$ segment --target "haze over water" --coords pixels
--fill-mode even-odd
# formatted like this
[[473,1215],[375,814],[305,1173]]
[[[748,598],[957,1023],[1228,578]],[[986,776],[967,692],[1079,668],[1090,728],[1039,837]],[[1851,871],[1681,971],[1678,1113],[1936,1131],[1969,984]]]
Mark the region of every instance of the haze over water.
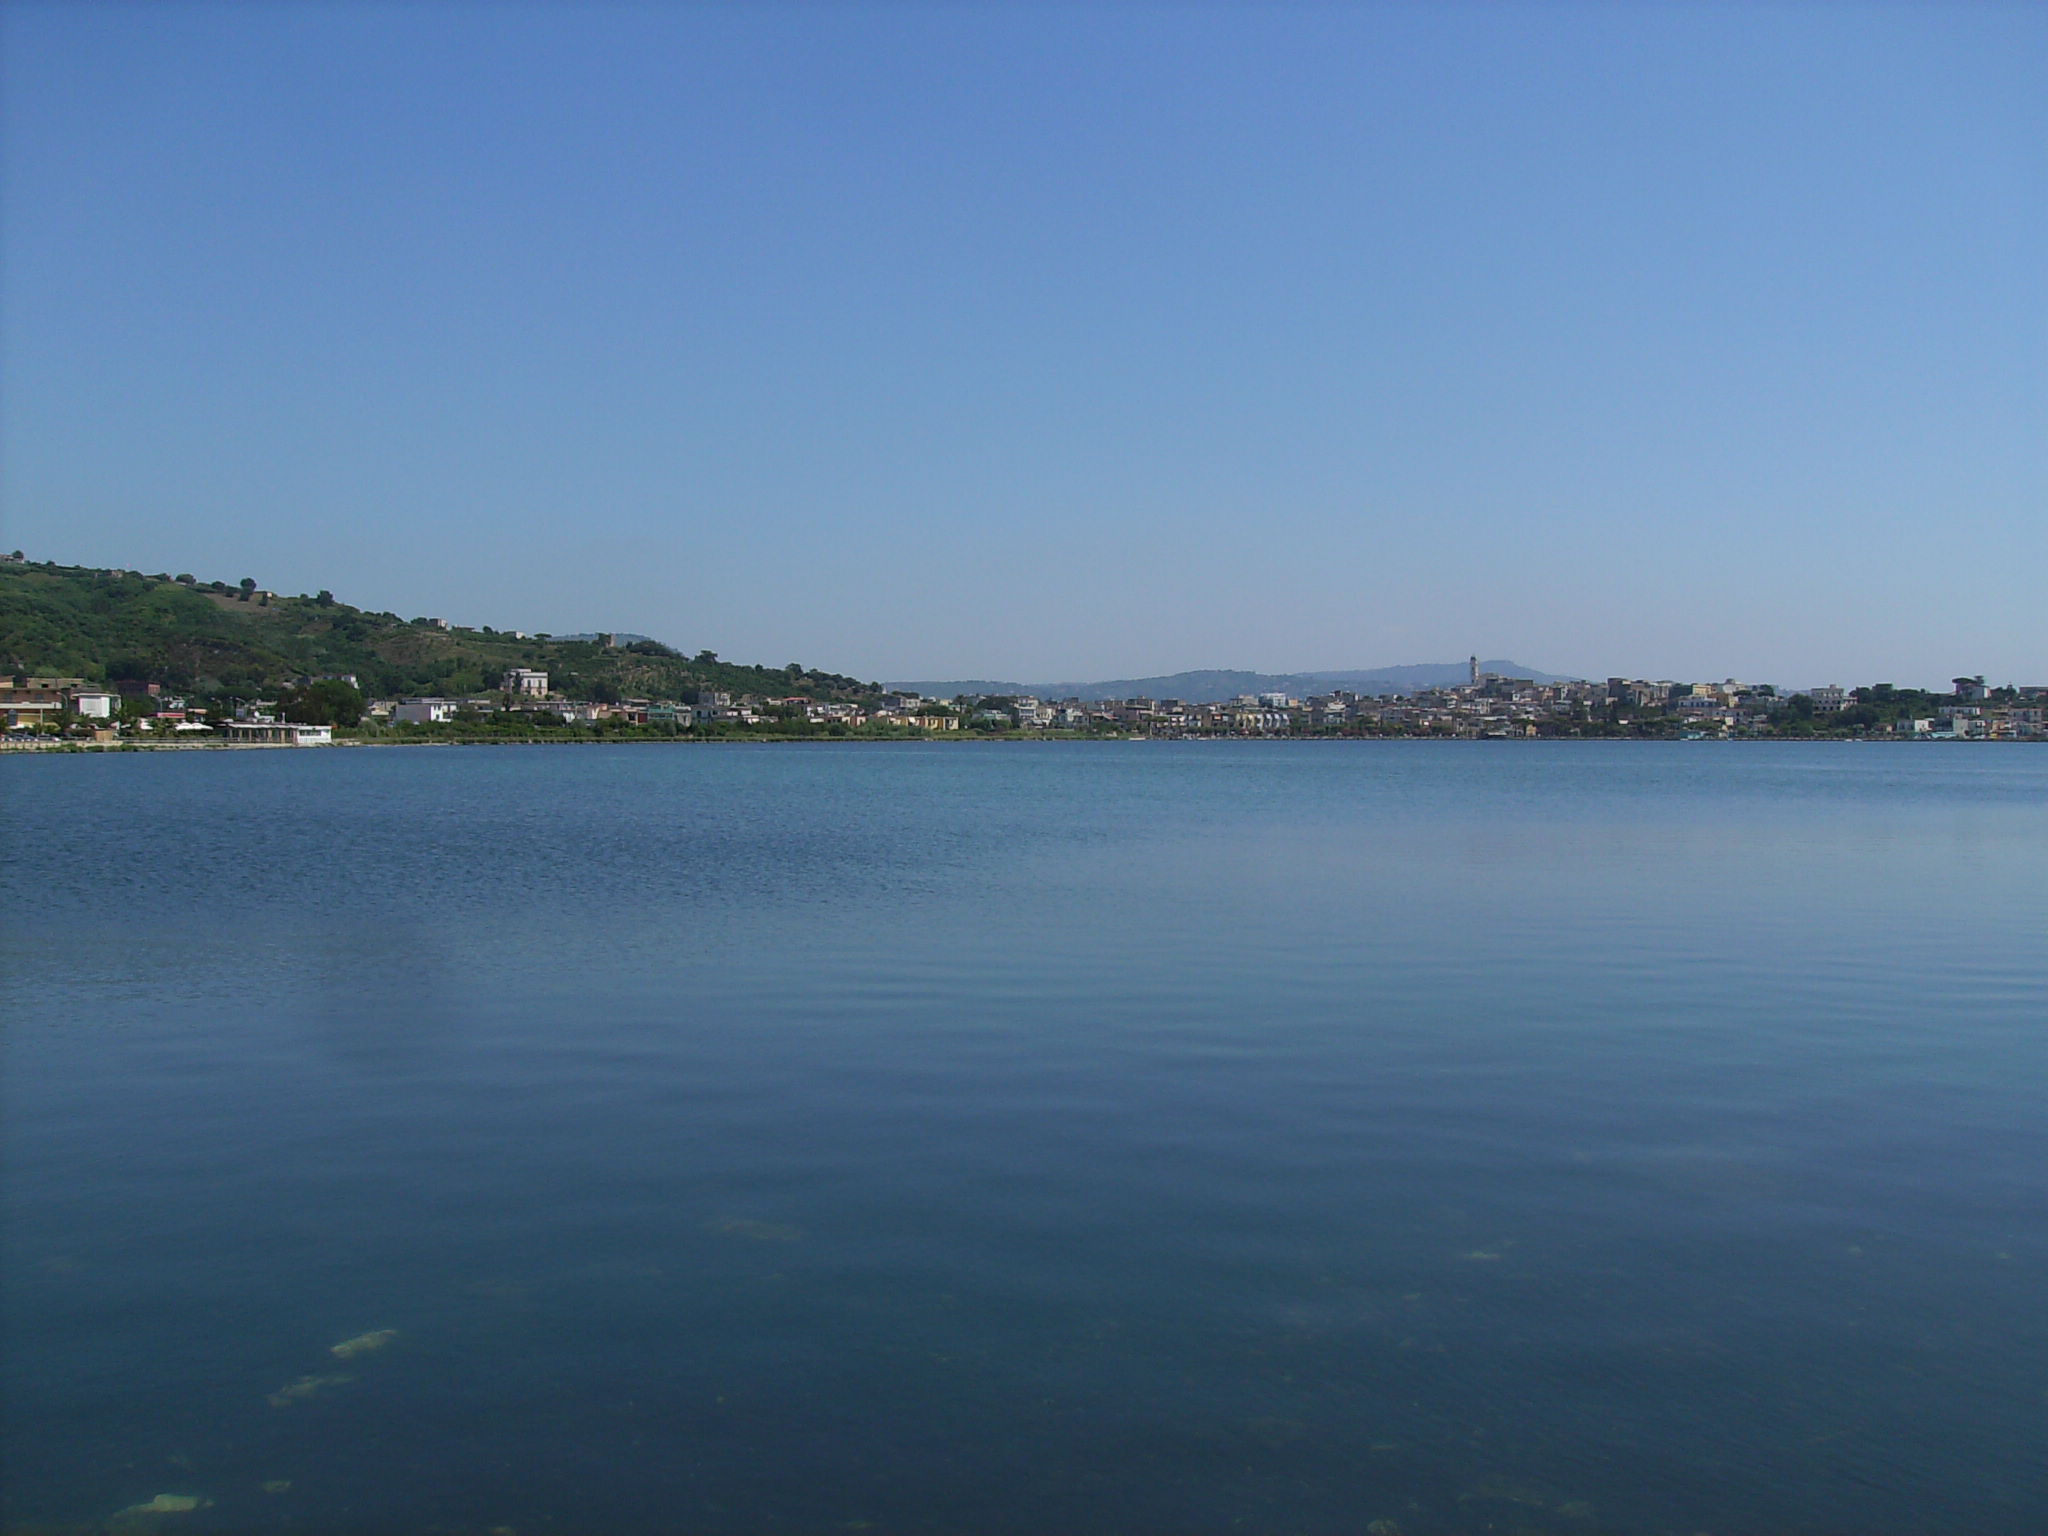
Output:
[[[2048,753],[2010,749],[1528,742],[468,748],[8,759],[6,893],[4,1508],[9,1529],[96,1525],[163,1492],[213,1501],[155,1529],[539,1532],[1362,1532],[2020,1532],[2048,1528],[2048,1125],[2040,1112],[2048,942]],[[336,1357],[330,1346],[390,1329],[385,1345]]]

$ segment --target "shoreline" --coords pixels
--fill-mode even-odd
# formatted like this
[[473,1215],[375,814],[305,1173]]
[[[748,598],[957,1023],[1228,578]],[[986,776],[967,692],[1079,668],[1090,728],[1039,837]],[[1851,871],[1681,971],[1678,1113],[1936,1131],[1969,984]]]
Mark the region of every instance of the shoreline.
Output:
[[633,737],[468,737],[415,740],[341,740],[314,747],[282,742],[0,742],[0,755],[77,755],[123,753],[175,753],[308,752],[359,748],[542,747],[890,745],[1076,745],[1143,742],[1220,744],[1254,742],[1313,745],[1437,743],[1526,745],[1533,744],[1795,745],[1800,744],[1907,746],[2018,747],[2043,744],[2045,739],[1939,739],[1875,736],[1751,736],[1718,738],[1566,736],[1531,737],[1385,736],[1197,736],[1013,734],[965,736],[950,734],[921,737],[827,737],[803,735]]

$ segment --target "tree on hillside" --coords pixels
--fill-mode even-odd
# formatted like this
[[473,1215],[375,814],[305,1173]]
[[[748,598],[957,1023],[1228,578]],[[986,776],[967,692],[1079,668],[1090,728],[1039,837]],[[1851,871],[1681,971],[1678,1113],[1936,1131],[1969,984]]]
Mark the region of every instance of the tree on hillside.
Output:
[[238,584],[244,593],[251,593],[256,589],[257,583],[254,578],[245,576]]
[[360,723],[364,710],[364,697],[357,688],[339,679],[322,679],[286,693],[278,701],[285,720],[298,723],[352,727]]

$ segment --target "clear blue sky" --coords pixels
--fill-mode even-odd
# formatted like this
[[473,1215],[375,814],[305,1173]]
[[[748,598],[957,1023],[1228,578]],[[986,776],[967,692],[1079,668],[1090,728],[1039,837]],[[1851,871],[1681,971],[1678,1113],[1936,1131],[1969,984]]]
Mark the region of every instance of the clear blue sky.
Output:
[[174,570],[508,628],[636,630],[738,659],[830,666],[865,676],[1082,679],[1217,665],[1291,671],[1497,655],[1558,671],[1817,682],[2048,679],[2048,5],[1685,5],[36,5],[4,13],[3,538],[37,557]]

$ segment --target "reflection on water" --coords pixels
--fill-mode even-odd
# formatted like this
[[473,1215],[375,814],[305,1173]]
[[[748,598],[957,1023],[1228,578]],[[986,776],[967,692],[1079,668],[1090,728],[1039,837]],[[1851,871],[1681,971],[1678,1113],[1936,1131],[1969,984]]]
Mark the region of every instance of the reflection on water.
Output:
[[25,843],[3,867],[12,1009],[6,1047],[5,1519],[16,1530],[1285,1532],[2015,1531],[2048,1527],[2037,1449],[2048,1348],[2039,1000],[2048,972],[2048,753],[1386,743],[750,750],[416,751],[6,761],[15,806],[52,824],[147,824],[162,852],[107,879],[54,844]]

